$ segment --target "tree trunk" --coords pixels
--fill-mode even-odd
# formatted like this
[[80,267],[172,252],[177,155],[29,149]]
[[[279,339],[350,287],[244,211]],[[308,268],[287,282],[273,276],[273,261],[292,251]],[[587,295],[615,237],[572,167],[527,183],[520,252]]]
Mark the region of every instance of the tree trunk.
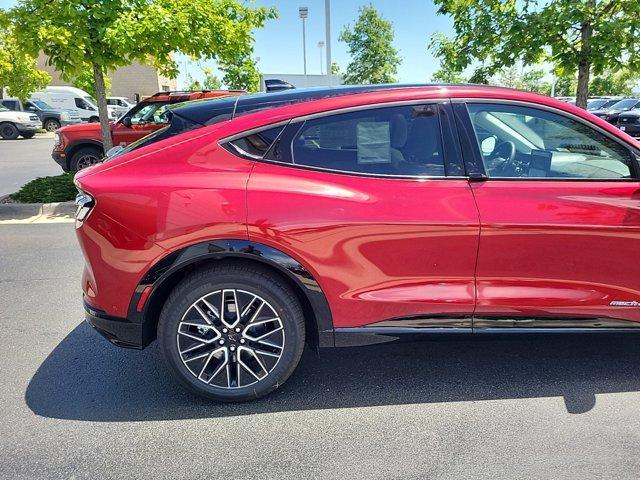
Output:
[[578,73],[578,80],[576,96],[576,105],[586,110],[589,92],[590,68],[590,63],[586,60],[581,60],[579,64]]
[[97,100],[100,125],[104,151],[105,153],[113,147],[109,122],[106,95],[106,91],[102,67],[93,62],[92,66]]
[[[590,20],[581,25],[581,46],[579,54],[578,71],[578,80],[576,96],[576,106],[586,109],[589,91],[589,87],[591,60],[591,41],[593,34],[593,26]],[[596,0],[589,0],[590,6],[595,10],[596,4]]]

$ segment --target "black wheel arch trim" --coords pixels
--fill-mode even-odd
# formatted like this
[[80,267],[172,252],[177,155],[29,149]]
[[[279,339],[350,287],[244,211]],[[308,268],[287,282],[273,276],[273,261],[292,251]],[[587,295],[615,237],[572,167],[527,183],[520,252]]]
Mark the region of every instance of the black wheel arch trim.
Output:
[[[291,281],[302,295],[307,304],[306,314],[309,309],[315,320],[316,331],[308,332],[310,342],[314,348],[334,346],[334,328],[329,303],[318,282],[305,267],[289,255],[275,248],[259,243],[237,239],[225,239],[200,242],[183,248],[169,254],[154,264],[141,279],[130,302],[128,313],[129,321],[143,325],[143,348],[156,338],[157,316],[158,312],[153,308],[166,292],[162,285],[172,284],[169,280],[179,274],[188,271],[190,267],[204,261],[237,258],[249,260],[271,266]],[[152,287],[141,313],[136,310],[143,293],[148,287]]]
[[88,139],[82,139],[69,144],[65,147],[65,151],[66,155],[70,157],[78,150],[82,148],[89,147],[96,147],[100,149],[104,153],[104,148],[102,142],[96,140]]

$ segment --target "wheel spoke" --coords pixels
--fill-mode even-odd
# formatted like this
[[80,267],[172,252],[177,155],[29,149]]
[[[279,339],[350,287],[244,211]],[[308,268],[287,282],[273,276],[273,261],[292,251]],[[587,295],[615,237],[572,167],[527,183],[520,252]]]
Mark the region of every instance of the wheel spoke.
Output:
[[211,319],[210,321],[209,316],[196,304],[194,304],[194,306],[195,309],[200,315],[208,324],[212,324]]
[[232,329],[240,320],[240,308],[238,302],[236,290],[223,290],[221,298],[220,315],[220,319],[225,326]]
[[209,308],[212,313],[212,314],[216,316],[216,318],[220,319],[220,314],[217,308],[209,302],[205,299],[207,298],[202,298],[202,302]]

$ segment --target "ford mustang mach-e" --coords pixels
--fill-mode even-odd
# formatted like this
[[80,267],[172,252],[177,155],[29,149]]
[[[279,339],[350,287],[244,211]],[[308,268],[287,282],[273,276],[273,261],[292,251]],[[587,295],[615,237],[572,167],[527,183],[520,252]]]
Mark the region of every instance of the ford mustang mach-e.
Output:
[[193,102],[171,110],[171,123],[101,163],[79,172],[76,229],[86,261],[82,282],[87,321],[116,345],[142,349],[156,339],[170,372],[192,391],[213,399],[235,401],[260,397],[281,385],[293,373],[306,343],[315,348],[372,344],[424,335],[506,332],[640,332],[640,163],[640,144],[607,122],[583,110],[551,98],[515,90],[475,86],[381,86],[297,90]]

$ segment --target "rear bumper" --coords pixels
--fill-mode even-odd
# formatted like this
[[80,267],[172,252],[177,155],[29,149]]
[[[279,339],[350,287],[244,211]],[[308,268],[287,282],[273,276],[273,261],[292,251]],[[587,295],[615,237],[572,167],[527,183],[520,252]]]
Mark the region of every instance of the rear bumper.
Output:
[[134,323],[124,318],[110,316],[102,311],[92,308],[85,300],[84,305],[86,322],[96,330],[108,340],[115,345],[126,348],[140,349],[144,348],[143,339],[143,325],[139,323]]
[[616,126],[629,135],[630,135],[634,137],[640,137],[640,124],[619,124]]
[[75,119],[63,120],[60,120],[60,125],[63,126],[72,125],[82,123],[82,120],[79,118]]
[[38,122],[33,122],[29,123],[15,123],[16,127],[20,133],[29,133],[36,132],[39,127],[40,129],[40,123]]

